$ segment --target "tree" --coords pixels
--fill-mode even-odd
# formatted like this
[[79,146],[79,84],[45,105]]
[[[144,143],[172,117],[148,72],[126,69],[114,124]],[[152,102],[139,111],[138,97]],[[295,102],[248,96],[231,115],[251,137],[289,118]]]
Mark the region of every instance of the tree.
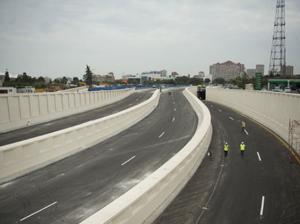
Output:
[[6,87],[10,85],[10,80],[9,73],[7,70],[5,73],[4,79],[3,86],[7,86]]
[[214,83],[219,84],[223,84],[224,86],[225,82],[225,79],[223,78],[217,78],[213,80]]
[[46,87],[46,83],[44,77],[41,76],[39,77],[38,78],[36,81],[35,87],[40,88],[45,88]]
[[68,80],[64,75],[61,81],[62,81],[62,84],[67,84]]
[[188,78],[190,77],[184,76],[179,76],[181,77],[176,77],[175,80],[176,84],[182,85],[186,85],[189,84],[190,79]]
[[205,84],[209,84],[211,80],[209,78],[205,78],[204,82]]
[[191,78],[189,81],[190,84],[194,85],[198,85],[203,84],[203,79],[201,78]]
[[92,75],[93,75],[92,71],[91,71],[89,66],[87,64],[86,67],[86,72],[83,77],[84,80],[86,84],[90,87],[92,86]]
[[79,81],[78,77],[73,77],[72,85],[73,84],[79,86]]

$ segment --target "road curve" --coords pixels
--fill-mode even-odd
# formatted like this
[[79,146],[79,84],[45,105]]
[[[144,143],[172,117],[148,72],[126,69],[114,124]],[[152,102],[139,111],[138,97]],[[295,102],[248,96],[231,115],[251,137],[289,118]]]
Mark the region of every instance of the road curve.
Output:
[[88,111],[81,113],[72,115],[62,118],[39,124],[28,127],[23,128],[0,134],[0,146],[24,140],[46,134],[63,129],[83,123],[92,120],[107,116],[111,114],[119,112],[142,102],[151,97],[153,91],[147,91],[141,92],[134,93],[127,97],[121,100],[111,104]]
[[136,125],[109,139],[77,154],[39,170],[0,186],[0,216],[1,224],[12,223],[78,223],[100,209],[145,178],[158,168],[181,149],[190,139],[196,130],[197,118],[191,106],[180,91],[173,91],[171,95],[162,92],[158,107],[148,116]]
[[[258,124],[244,117],[230,109],[212,102],[205,102],[212,114],[213,136],[212,141],[209,149],[212,153],[212,157],[207,156],[193,177],[182,191],[165,211],[155,222],[155,224],[171,223],[228,224],[256,224],[260,223],[269,224],[293,224],[300,223],[300,167],[290,155],[285,145],[275,136]],[[244,157],[240,156],[239,145],[241,141],[245,141],[247,148]],[[228,157],[224,158],[223,151],[223,146],[224,141],[228,142],[230,146]],[[241,121],[246,121],[246,131],[241,131]]]

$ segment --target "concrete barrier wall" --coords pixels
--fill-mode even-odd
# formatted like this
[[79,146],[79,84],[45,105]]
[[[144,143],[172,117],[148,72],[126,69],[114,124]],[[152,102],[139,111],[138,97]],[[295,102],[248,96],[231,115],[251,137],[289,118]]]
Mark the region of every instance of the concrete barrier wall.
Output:
[[80,224],[98,224],[107,223],[129,224],[152,223],[177,195],[194,173],[202,161],[206,153],[210,143],[212,134],[211,119],[210,114],[206,106],[197,99],[192,93],[187,90],[185,90],[184,94],[196,112],[198,117],[198,126],[194,135],[185,147],[157,170],[141,182],[117,199],[99,211],[82,222]]
[[[91,146],[119,133],[120,132],[135,124],[148,115],[155,109],[158,104],[160,92],[158,90],[154,92],[151,98],[137,105],[115,114],[65,129],[48,134],[4,146],[0,146],[0,183],[7,181],[41,167],[45,166]],[[109,93],[105,93],[109,98],[109,94],[118,94],[117,92]],[[90,95],[81,95],[85,97]]]
[[232,108],[252,118],[272,130],[276,133],[286,141],[288,142],[289,126],[289,119],[300,120],[300,95],[296,94],[279,93],[266,91],[235,90],[226,89],[218,87],[218,88],[209,87],[207,90],[207,100],[213,101]]
[[25,94],[10,95],[0,96],[0,132],[4,132],[31,125],[52,120],[73,114],[83,112],[89,110],[115,102],[124,98],[135,91],[132,89],[125,89],[123,90],[102,91],[92,92],[75,92],[53,93]]

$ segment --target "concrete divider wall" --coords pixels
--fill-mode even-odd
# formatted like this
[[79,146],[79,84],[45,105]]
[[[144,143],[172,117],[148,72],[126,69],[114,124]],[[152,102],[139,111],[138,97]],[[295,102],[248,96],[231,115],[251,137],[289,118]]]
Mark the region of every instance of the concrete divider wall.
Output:
[[[0,146],[0,183],[7,181],[41,167],[45,166],[91,146],[121,132],[144,118],[154,110],[158,104],[160,92],[156,90],[151,98],[137,105],[115,114],[106,117],[91,121],[75,126],[30,139],[10,144],[4,146]],[[106,92],[103,96],[113,94],[120,94],[115,92],[110,93]],[[91,95],[81,95],[88,98]]]
[[265,91],[236,90],[231,90],[229,89],[209,87],[207,90],[207,99],[211,101],[216,102],[221,104],[232,108],[250,117],[274,131],[276,133],[286,141],[288,142],[289,126],[289,119],[300,120],[300,95],[296,94],[292,94],[280,93]]
[[132,89],[125,89],[121,90],[104,91],[90,92],[74,92],[52,93],[22,94],[0,96],[0,132],[4,132],[31,125],[52,120],[73,114],[83,112],[89,110],[115,102],[124,98],[135,91]]
[[208,110],[204,104],[195,97],[192,93],[185,89],[184,94],[194,109],[198,117],[198,124],[196,132],[190,141],[174,156],[157,170],[141,182],[117,199],[99,211],[82,222],[80,224],[109,224],[107,223],[129,224],[152,223],[176,196],[192,176],[202,161],[206,153],[210,143],[212,134],[211,118]]

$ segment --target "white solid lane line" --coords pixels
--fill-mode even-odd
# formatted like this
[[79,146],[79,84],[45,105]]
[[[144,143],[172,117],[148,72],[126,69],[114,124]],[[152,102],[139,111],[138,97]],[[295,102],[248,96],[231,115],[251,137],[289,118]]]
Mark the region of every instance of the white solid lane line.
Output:
[[161,138],[165,133],[166,132],[162,132],[158,137],[159,138]]
[[244,130],[245,134],[248,135],[250,134],[248,132],[245,128]]
[[132,157],[121,164],[121,166],[122,166],[126,164],[136,157],[137,156],[132,156]]
[[234,120],[234,118],[230,117],[229,118],[230,120]]
[[262,161],[260,155],[258,151],[257,154],[259,161]]
[[54,202],[50,204],[35,212],[19,220],[21,222],[25,220],[38,213],[54,205],[58,203],[57,201],[55,202]]
[[260,216],[264,216],[263,215],[264,208],[265,196],[262,196],[261,205],[260,212]]
[[175,121],[175,117],[173,117],[172,120],[173,123]]

